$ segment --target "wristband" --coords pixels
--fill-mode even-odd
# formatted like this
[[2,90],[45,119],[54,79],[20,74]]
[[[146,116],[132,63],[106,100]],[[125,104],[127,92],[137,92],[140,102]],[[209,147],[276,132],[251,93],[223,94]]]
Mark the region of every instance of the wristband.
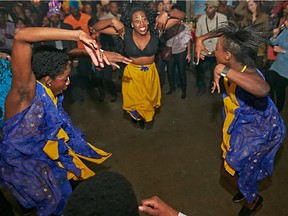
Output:
[[188,216],[184,214],[180,212],[179,211],[178,216]]
[[10,61],[11,60],[11,56],[9,55],[8,55],[5,57],[7,58],[5,59]]
[[222,78],[223,77],[226,77],[228,72],[230,69],[229,67],[225,66],[224,67],[221,73]]

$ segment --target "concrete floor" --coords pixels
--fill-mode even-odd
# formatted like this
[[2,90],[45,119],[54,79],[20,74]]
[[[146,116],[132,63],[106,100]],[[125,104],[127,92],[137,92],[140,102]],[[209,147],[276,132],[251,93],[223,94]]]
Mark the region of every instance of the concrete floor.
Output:
[[[221,152],[220,148],[221,138],[221,128],[222,124],[221,113],[222,100],[219,94],[211,95],[207,93],[201,96],[196,96],[195,77],[193,72],[187,70],[188,82],[187,98],[183,100],[179,89],[172,95],[166,96],[168,85],[163,86],[163,95],[161,108],[155,117],[154,123],[151,129],[141,129],[133,127],[127,116],[122,110],[120,92],[118,99],[115,103],[110,103],[109,95],[106,96],[105,101],[101,103],[85,94],[85,103],[65,104],[66,109],[76,126],[86,134],[86,139],[99,148],[113,153],[112,157],[101,166],[88,165],[97,170],[108,169],[122,173],[131,181],[139,201],[154,195],[158,195],[174,207],[191,216],[237,216],[242,205],[232,203],[231,199],[235,193],[220,176],[219,171],[221,160]],[[264,199],[264,204],[256,216],[288,216],[287,202],[288,198],[287,182],[288,176],[288,153],[287,138],[276,156],[275,170],[272,176],[259,183],[260,192]],[[288,111],[284,110],[282,114],[286,124]]]

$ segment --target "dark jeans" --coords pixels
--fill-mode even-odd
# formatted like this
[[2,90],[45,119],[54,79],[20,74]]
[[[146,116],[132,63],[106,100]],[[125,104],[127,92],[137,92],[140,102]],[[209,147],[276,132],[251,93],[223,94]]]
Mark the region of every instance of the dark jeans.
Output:
[[[186,92],[187,81],[186,70],[186,66],[187,62],[186,59],[187,51],[183,51],[183,52],[176,54],[172,54],[171,58],[168,63],[168,78],[170,90],[175,90],[176,88],[175,81],[177,80],[181,81],[180,82],[180,86],[182,90],[182,92]],[[177,67],[178,74],[177,72],[178,78],[179,79],[176,78],[176,69]]]
[[100,95],[104,96],[105,92],[105,86],[109,92],[112,95],[110,96],[116,97],[117,95],[116,91],[115,84],[112,79],[112,75],[113,71],[112,66],[107,65],[103,68],[102,68],[99,70],[96,69],[94,73],[95,73],[95,77],[99,91]]
[[217,63],[216,58],[214,57],[205,57],[205,59],[200,61],[196,68],[196,83],[199,91],[200,90],[205,90],[207,89],[205,79],[205,73],[208,69],[210,72],[210,78],[209,89],[214,79],[214,69]]
[[168,62],[163,60],[159,57],[157,60],[157,68],[159,76],[161,88],[162,87],[165,85],[166,74],[165,73],[165,66],[167,63]]
[[[267,84],[268,83],[270,87],[270,96],[273,101],[276,105],[277,108],[279,112],[282,111],[285,102],[286,92],[286,88],[288,83],[288,79],[285,78],[281,76],[276,72],[270,69],[266,75]],[[275,98],[275,92],[276,94],[276,101]]]

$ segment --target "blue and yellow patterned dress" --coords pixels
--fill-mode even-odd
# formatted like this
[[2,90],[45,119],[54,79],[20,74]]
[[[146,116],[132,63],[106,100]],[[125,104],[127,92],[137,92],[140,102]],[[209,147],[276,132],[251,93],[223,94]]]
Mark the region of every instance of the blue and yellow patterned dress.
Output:
[[37,207],[37,215],[47,216],[51,214],[58,215],[63,214],[63,210],[68,198],[72,191],[69,179],[82,180],[93,176],[94,172],[87,167],[80,159],[85,159],[97,163],[101,163],[112,155],[96,148],[85,141],[83,135],[78,129],[74,127],[69,117],[62,107],[63,95],[55,97],[50,89],[37,82],[36,95],[29,107],[4,122],[3,129],[3,139],[0,143],[0,183],[10,190],[18,201],[26,208]]
[[221,147],[223,151],[224,165],[226,170],[232,175],[234,175],[236,171],[239,176],[238,185],[240,190],[250,204],[251,204],[258,194],[257,182],[262,179],[272,174],[274,166],[274,158],[277,151],[285,138],[286,128],[282,119],[276,107],[269,96],[262,98],[258,98],[242,89],[234,83],[225,78],[224,83],[226,91],[223,95],[224,106],[223,113],[224,124],[223,129],[223,140]]

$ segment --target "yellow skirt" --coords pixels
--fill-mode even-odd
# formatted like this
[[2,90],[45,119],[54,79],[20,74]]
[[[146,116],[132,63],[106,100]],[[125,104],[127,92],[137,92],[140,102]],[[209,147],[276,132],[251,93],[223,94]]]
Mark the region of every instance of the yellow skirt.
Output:
[[123,109],[127,111],[134,119],[138,120],[143,118],[147,122],[152,121],[155,113],[155,108],[158,108],[161,104],[161,90],[159,78],[157,69],[155,63],[148,65],[141,66],[130,63],[125,67],[122,82]]

